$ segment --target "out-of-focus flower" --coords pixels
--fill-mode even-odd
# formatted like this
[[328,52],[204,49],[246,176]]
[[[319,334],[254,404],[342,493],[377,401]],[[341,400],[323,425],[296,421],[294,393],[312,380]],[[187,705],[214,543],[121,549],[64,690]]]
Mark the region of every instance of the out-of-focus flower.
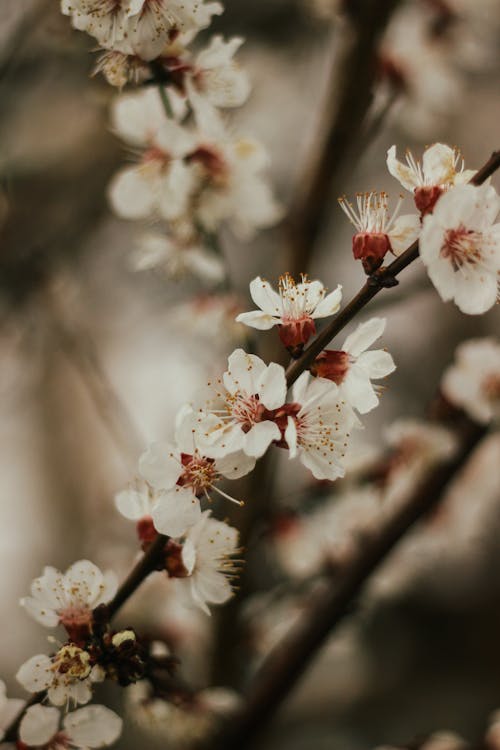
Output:
[[144,731],[168,742],[171,747],[186,747],[208,738],[216,728],[221,719],[236,710],[240,704],[240,697],[230,689],[215,687],[206,689],[173,703],[155,695],[152,686],[146,681],[141,681],[127,689],[127,712],[132,720]]
[[494,305],[498,297],[498,275],[500,271],[500,224],[493,224],[500,209],[500,199],[493,187],[489,185],[476,186],[470,185],[461,185],[441,196],[432,213],[425,216],[420,239],[420,255],[428,271],[430,279],[444,301],[453,300],[462,312],[469,314],[482,314]]
[[420,219],[416,214],[397,216],[403,199],[399,200],[392,215],[389,214],[388,203],[388,197],[386,193],[371,192],[357,195],[357,209],[345,198],[339,199],[340,206],[358,232],[353,237],[352,245],[354,258],[362,260],[363,268],[367,274],[373,273],[382,263],[386,254],[391,251],[394,255],[400,255],[418,236],[420,229]]
[[192,274],[210,283],[219,283],[225,278],[225,267],[221,258],[213,252],[206,249],[200,239],[192,233],[191,228],[187,234],[180,234],[176,231],[170,235],[150,232],[139,239],[138,246],[131,259],[131,264],[134,270],[141,271],[159,267],[163,268],[169,277],[175,279],[187,274]]
[[63,750],[68,747],[77,750],[86,750],[90,748],[97,748],[113,744],[121,734],[122,726],[122,720],[118,715],[106,707],[99,705],[88,706],[68,714],[64,718],[60,730],[60,713],[57,708],[35,705],[28,708],[20,724],[19,731],[19,737],[24,746],[46,750]]
[[71,17],[73,26],[94,36],[102,47],[136,55],[145,60],[151,60],[159,56],[168,41],[172,32],[202,29],[209,25],[212,16],[222,13],[223,7],[219,2],[205,2],[201,0],[119,0],[115,2],[102,2],[102,0],[61,0],[61,12]]
[[[457,733],[443,731],[434,733],[427,738],[420,746],[422,750],[465,750],[469,746]],[[385,746],[380,746],[375,750],[398,750],[398,747]]]
[[455,186],[469,182],[474,174],[474,170],[465,170],[463,160],[459,151],[444,144],[436,143],[423,152],[422,163],[415,159],[410,151],[406,151],[406,165],[396,158],[396,146],[392,146],[387,153],[387,166],[390,173],[401,183],[404,188],[413,193],[417,209],[424,215],[432,212],[436,202],[443,192]]
[[355,331],[346,338],[341,350],[337,351],[329,350],[323,351],[317,358],[310,369],[315,376],[328,379],[340,386],[339,395],[362,414],[366,413],[376,407],[379,402],[379,397],[370,380],[385,377],[395,370],[395,364],[390,354],[383,350],[366,351],[371,344],[382,335],[385,328],[386,319],[374,318],[358,326]]
[[279,292],[275,291],[267,281],[257,277],[250,283],[250,293],[253,301],[261,310],[242,313],[236,317],[236,321],[260,330],[267,330],[277,325],[279,329],[279,336],[286,347],[295,354],[299,354],[305,344],[316,331],[314,320],[334,315],[339,309],[342,298],[341,285],[328,294],[320,281],[310,281],[304,274],[297,285],[288,273],[279,279]]
[[3,739],[5,732],[15,718],[25,705],[25,701],[21,699],[11,699],[7,697],[6,688],[4,682],[0,680],[0,742]]
[[489,725],[486,733],[485,740],[485,745],[492,750],[498,750],[500,747],[500,711],[497,710],[490,716],[489,721]]
[[483,338],[464,342],[457,349],[455,362],[444,374],[441,386],[445,396],[450,402],[463,409],[472,419],[482,423],[486,423],[500,416],[500,345],[496,339],[490,338]]
[[64,574],[52,567],[45,567],[43,575],[31,583],[31,596],[21,599],[21,604],[36,621],[47,627],[56,627],[59,623],[64,626],[72,639],[78,639],[79,632],[88,631],[92,621],[92,611],[99,605],[112,599],[116,591],[118,583],[115,573],[111,571],[103,573],[89,560],[81,560],[71,565]]
[[29,692],[36,693],[47,690],[48,698],[53,705],[60,706],[66,705],[72,702],[76,704],[86,704],[92,697],[92,684],[104,680],[104,671],[97,665],[92,667],[89,652],[74,645],[70,644],[62,646],[54,656],[50,657],[44,654],[35,655],[25,662],[18,671],[16,677],[20,684]]
[[144,82],[151,77],[151,69],[142,59],[134,55],[126,54],[118,51],[110,50],[100,54],[93,71],[93,76],[101,72],[109,84],[117,88],[121,89],[129,83],[137,85]]
[[287,389],[284,368],[276,363],[267,365],[258,357],[237,349],[229,356],[228,369],[221,380],[213,385],[209,384],[210,392],[194,409],[197,417],[196,435],[195,439],[199,449],[207,456],[217,458],[242,450],[249,456],[257,458],[263,455],[274,440],[280,440],[281,432],[269,412],[282,406],[285,401]]
[[360,424],[352,409],[341,398],[338,387],[330,381],[322,379],[311,379],[309,373],[303,373],[293,386],[293,403],[286,406],[287,418],[284,438],[289,449],[290,459],[298,456],[300,460],[312,473],[315,478],[333,480],[344,475],[345,471],[342,460],[345,454],[351,429]]
[[179,588],[186,597],[205,612],[211,614],[207,604],[221,604],[230,599],[233,593],[231,583],[237,571],[237,564],[233,557],[237,553],[238,531],[224,522],[211,518],[210,511],[205,511],[199,521],[188,529],[180,543],[170,541],[167,547],[167,573],[176,580]]

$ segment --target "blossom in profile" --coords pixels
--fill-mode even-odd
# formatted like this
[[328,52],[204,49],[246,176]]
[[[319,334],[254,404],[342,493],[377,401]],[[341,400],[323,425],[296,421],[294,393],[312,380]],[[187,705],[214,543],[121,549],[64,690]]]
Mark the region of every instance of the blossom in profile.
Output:
[[165,552],[165,563],[167,572],[170,577],[177,579],[178,587],[188,602],[192,602],[206,613],[210,615],[209,604],[223,604],[233,595],[232,582],[238,571],[238,562],[233,558],[238,551],[238,531],[224,522],[212,518],[209,511],[205,511],[198,522],[189,528],[181,539],[168,541]]
[[25,705],[25,701],[20,699],[13,699],[7,697],[6,687],[3,681],[0,680],[0,743],[3,738],[7,729]]
[[453,404],[462,409],[474,420],[480,423],[485,424],[500,416],[500,344],[496,338],[483,338],[466,341],[457,348],[454,364],[445,371],[441,385],[444,396]]
[[91,748],[98,748],[111,745],[118,739],[122,730],[122,720],[116,713],[101,705],[93,705],[82,708],[65,715],[60,727],[61,718],[59,709],[38,704],[28,708],[20,723],[19,732],[19,737],[24,747],[35,748],[42,748],[46,750],[64,750],[68,748],[76,750],[87,750]]
[[314,320],[334,315],[339,310],[342,298],[342,289],[339,284],[334,291],[328,294],[323,284],[318,280],[310,281],[304,274],[298,284],[288,273],[280,278],[278,292],[273,289],[269,282],[257,276],[250,284],[250,295],[259,310],[242,313],[236,317],[236,321],[259,330],[267,330],[277,325],[279,334],[283,343],[293,355],[299,355],[307,341],[316,331]]
[[315,478],[321,480],[334,480],[344,475],[345,471],[343,459],[347,449],[351,430],[361,424],[351,407],[343,401],[336,384],[324,379],[314,379],[306,372],[299,377],[293,387],[293,402],[283,409],[286,422],[284,437],[291,459],[297,457],[312,473]]
[[17,680],[28,692],[37,693],[46,690],[49,701],[56,706],[64,706],[72,703],[76,705],[88,703],[92,696],[92,684],[104,680],[104,672],[99,665],[92,665],[90,654],[85,650],[73,644],[63,645],[52,657],[44,654],[35,655],[26,661],[19,669],[16,676]]
[[496,303],[498,296],[498,275],[500,271],[500,223],[494,223],[500,209],[500,199],[493,187],[486,184],[479,187],[472,185],[461,185],[442,195],[431,214],[425,215],[420,240],[420,255],[432,282],[444,301],[453,300],[462,312],[469,314],[482,314]]
[[372,385],[371,381],[385,377],[395,370],[395,366],[392,356],[385,350],[367,350],[385,331],[386,319],[374,318],[357,326],[355,331],[346,338],[341,350],[325,350],[317,358],[310,369],[315,376],[331,380],[340,387],[339,393],[341,397],[361,414],[367,413],[378,405],[379,399],[376,387]]
[[31,583],[31,596],[21,599],[21,604],[36,621],[47,627],[55,627],[59,624],[64,626],[72,639],[77,640],[81,634],[88,633],[92,622],[92,612],[99,605],[110,601],[116,592],[118,583],[116,575],[111,571],[103,572],[89,560],[81,560],[73,563],[64,574],[50,566],[45,567],[43,574]]
[[405,155],[406,164],[398,160],[396,156],[396,146],[392,146],[387,153],[387,166],[389,171],[401,184],[405,189],[413,193],[416,206],[422,216],[431,212],[442,193],[457,185],[468,183],[474,174],[474,170],[466,170],[459,150],[440,143],[435,143],[424,151],[421,163],[415,159],[411,152],[407,151]]
[[370,274],[380,267],[387,253],[399,255],[418,238],[420,230],[419,216],[413,214],[398,216],[402,201],[400,198],[391,216],[389,209],[388,197],[385,192],[359,193],[356,198],[356,207],[345,198],[339,199],[339,204],[351,223],[357,231],[352,240],[353,258],[361,260],[365,273]]
[[220,458],[241,450],[248,456],[255,458],[262,456],[274,440],[280,440],[281,436],[280,430],[274,421],[273,411],[284,404],[287,390],[285,372],[282,366],[276,363],[266,364],[258,357],[247,353],[241,349],[237,349],[228,358],[228,369],[216,383],[209,383],[208,392],[200,395],[199,403],[193,406],[194,418],[194,438],[200,452],[209,457]]

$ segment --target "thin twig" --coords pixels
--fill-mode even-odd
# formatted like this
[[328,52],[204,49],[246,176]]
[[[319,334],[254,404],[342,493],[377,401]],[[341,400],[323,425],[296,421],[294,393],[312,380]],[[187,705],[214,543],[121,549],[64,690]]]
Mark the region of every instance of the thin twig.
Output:
[[396,511],[363,546],[357,548],[333,582],[323,586],[296,627],[271,651],[253,682],[244,708],[214,745],[229,750],[241,750],[251,745],[256,736],[273,716],[300,678],[316,653],[337,624],[349,613],[351,602],[358,597],[370,576],[412,526],[428,513],[436,504],[485,434],[486,430],[464,418],[462,428],[462,444],[454,459],[436,469],[417,489],[413,496]]

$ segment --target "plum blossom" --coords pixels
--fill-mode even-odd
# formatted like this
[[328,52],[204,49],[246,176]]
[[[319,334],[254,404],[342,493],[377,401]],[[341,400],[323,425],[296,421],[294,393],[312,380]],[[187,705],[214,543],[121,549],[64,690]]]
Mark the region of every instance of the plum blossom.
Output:
[[233,592],[231,582],[237,574],[238,563],[233,557],[238,551],[238,530],[223,522],[212,518],[209,511],[204,511],[199,521],[188,529],[182,540],[177,544],[171,541],[167,547],[166,569],[171,577],[176,578],[178,587],[186,597],[205,612],[211,614],[207,604],[222,604],[232,597]]
[[64,574],[50,566],[46,566],[42,575],[31,583],[31,596],[23,598],[20,603],[35,620],[46,627],[55,627],[59,624],[63,625],[74,640],[82,632],[88,632],[91,626],[93,610],[99,605],[110,601],[116,592],[118,583],[116,575],[111,571],[103,573],[89,560],[81,560],[72,564]]
[[[151,534],[154,538],[154,530],[167,535],[176,537],[181,535],[192,525],[198,521],[201,515],[201,510],[199,500],[190,488],[174,484],[168,491],[156,491],[151,488],[130,489],[119,492],[114,501],[119,511],[124,517],[138,522],[138,531],[140,539],[146,542],[151,541]],[[154,529],[150,528],[152,522]]]
[[[218,488],[216,484],[221,478],[232,479],[240,478],[252,470],[255,464],[255,459],[240,451],[216,459],[207,457],[196,447],[194,440],[197,425],[195,416],[190,410],[178,423],[175,444],[165,443],[153,443],[141,457],[139,461],[139,469],[141,474],[155,489],[160,490],[157,502],[150,513],[155,527],[160,532],[176,538],[200,520],[201,514],[198,498],[203,497],[210,499],[210,493],[214,492],[238,504],[243,504]],[[184,507],[179,504],[179,490],[191,494],[191,502]]]
[[193,233],[191,226],[187,232],[179,232],[177,226],[171,235],[152,232],[144,235],[139,239],[137,248],[131,259],[132,268],[137,271],[141,271],[161,267],[169,277],[175,279],[188,274],[196,275],[201,279],[211,283],[219,283],[223,281],[226,271],[222,259],[213,252],[206,249],[200,239]]
[[195,438],[199,450],[208,457],[220,458],[241,450],[248,456],[255,458],[262,456],[274,440],[280,440],[281,436],[280,430],[275,423],[272,411],[282,406],[285,402],[287,389],[284,368],[275,362],[267,365],[258,357],[237,349],[229,356],[228,369],[223,375],[222,379],[213,384],[209,383],[209,391],[205,398],[200,398],[200,405],[192,408],[196,417]]
[[279,334],[283,343],[294,355],[298,355],[311,336],[316,333],[314,320],[334,315],[339,309],[342,298],[342,288],[339,284],[335,290],[327,294],[326,289],[320,281],[311,281],[303,274],[300,282],[296,283],[288,273],[280,278],[278,293],[273,289],[269,282],[257,276],[250,284],[250,293],[253,301],[261,310],[242,313],[236,317],[236,321],[260,330],[267,330],[277,325]]
[[7,698],[6,687],[3,681],[0,680],[0,743],[11,723],[23,708],[25,705],[25,700]]
[[68,714],[64,718],[60,729],[60,713],[58,709],[37,704],[28,708],[20,724],[19,731],[19,737],[24,746],[46,750],[64,750],[68,748],[76,750],[87,750],[91,748],[98,748],[111,745],[117,740],[121,733],[122,727],[122,719],[115,713],[102,705],[93,705],[82,708]]
[[46,690],[48,698],[53,705],[62,706],[72,703],[77,704],[86,704],[92,697],[92,684],[104,680],[104,672],[99,665],[92,666],[90,656],[87,651],[72,644],[63,645],[52,658],[44,654],[35,655],[26,661],[19,669],[16,676],[19,683],[29,692],[36,693]]
[[325,350],[317,358],[311,367],[311,371],[314,375],[331,380],[340,386],[339,394],[345,401],[362,414],[366,413],[378,405],[379,399],[376,390],[371,384],[371,380],[385,377],[395,370],[395,366],[392,356],[384,350],[367,351],[371,344],[381,336],[385,329],[386,319],[374,318],[359,325],[354,332],[347,337],[340,351]]
[[288,447],[291,460],[297,456],[300,460],[312,473],[315,478],[321,480],[327,479],[332,481],[344,475],[345,469],[342,460],[347,448],[351,429],[361,425],[354,412],[341,398],[338,386],[330,381],[320,378],[312,379],[307,371],[299,377],[293,387],[293,402],[283,409],[283,416],[286,416],[286,427],[284,431],[284,439]]
[[128,140],[143,148],[138,165],[122,168],[114,177],[109,186],[108,195],[112,208],[119,217],[130,219],[142,219],[156,217],[168,220],[180,219],[186,212],[194,185],[194,176],[191,167],[183,159],[195,148],[191,134],[179,124],[165,118],[160,126],[139,118],[128,123]]
[[441,386],[443,394],[450,402],[463,409],[472,419],[484,424],[500,416],[500,345],[497,339],[491,338],[482,338],[464,342],[457,349],[455,362],[444,374]]
[[352,240],[353,255],[355,259],[361,259],[365,272],[370,275],[381,265],[387,252],[391,252],[395,255],[400,255],[418,236],[420,229],[419,217],[415,214],[398,216],[401,205],[403,199],[399,200],[391,217],[388,206],[388,197],[386,193],[371,192],[356,195],[357,209],[345,198],[339,199],[340,206],[357,231]]
[[472,185],[461,185],[441,196],[432,213],[425,216],[420,240],[420,254],[432,282],[444,301],[453,300],[462,312],[469,314],[482,314],[494,305],[498,297],[498,275],[500,271],[500,223],[494,223],[500,208],[500,199],[493,187],[486,184],[479,187]]
[[464,162],[459,151],[444,144],[436,143],[424,150],[421,164],[409,150],[405,153],[406,164],[396,159],[396,146],[392,146],[387,153],[387,166],[389,171],[402,185],[405,189],[413,193],[416,207],[420,211],[422,216],[432,212],[436,202],[443,192],[457,185],[468,183],[474,174],[474,170],[465,170]]
[[95,37],[103,48],[136,55],[145,60],[152,60],[161,54],[172,33],[178,31],[193,31],[208,27],[213,15],[219,15],[223,9],[221,3],[199,0],[61,0],[61,12],[71,17],[74,28],[86,32]]

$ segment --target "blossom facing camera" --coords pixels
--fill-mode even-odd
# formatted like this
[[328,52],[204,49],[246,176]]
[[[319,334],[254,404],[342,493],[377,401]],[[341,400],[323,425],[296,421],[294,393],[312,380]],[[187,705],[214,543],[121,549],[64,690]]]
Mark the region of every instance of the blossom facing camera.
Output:
[[444,144],[436,143],[424,151],[421,164],[409,150],[405,153],[406,164],[396,159],[396,146],[392,146],[387,153],[387,166],[389,171],[401,184],[404,188],[413,193],[416,206],[422,216],[432,212],[437,201],[444,192],[458,185],[468,183],[474,174],[474,170],[465,170],[464,162],[459,151]]
[[300,282],[296,283],[288,273],[280,278],[277,293],[268,282],[257,276],[250,284],[250,292],[253,302],[261,309],[237,315],[236,321],[259,330],[268,330],[274,326],[278,326],[279,337],[293,357],[300,356],[303,348],[312,335],[316,334],[315,319],[332,316],[339,310],[342,298],[342,289],[340,285],[328,295],[326,289],[320,281],[311,281],[303,274]]
[[484,313],[496,303],[498,296],[498,275],[500,271],[500,223],[494,223],[500,208],[500,198],[492,186],[486,184],[479,187],[472,185],[461,185],[442,195],[431,214],[425,215],[420,241],[420,255],[433,284],[444,302],[453,300],[462,312],[471,315]]
[[391,216],[389,212],[388,197],[386,193],[370,192],[356,195],[356,207],[345,198],[339,199],[339,204],[351,223],[358,230],[353,237],[352,244],[353,255],[355,259],[361,260],[365,274],[370,275],[381,266],[388,251],[398,256],[418,237],[420,229],[420,222],[417,214],[398,216],[402,201],[401,197]]
[[461,408],[474,420],[482,424],[486,424],[491,421],[500,417],[500,343],[495,338],[482,338],[464,342],[457,349],[455,363],[445,371],[441,386],[444,396],[452,403]]

